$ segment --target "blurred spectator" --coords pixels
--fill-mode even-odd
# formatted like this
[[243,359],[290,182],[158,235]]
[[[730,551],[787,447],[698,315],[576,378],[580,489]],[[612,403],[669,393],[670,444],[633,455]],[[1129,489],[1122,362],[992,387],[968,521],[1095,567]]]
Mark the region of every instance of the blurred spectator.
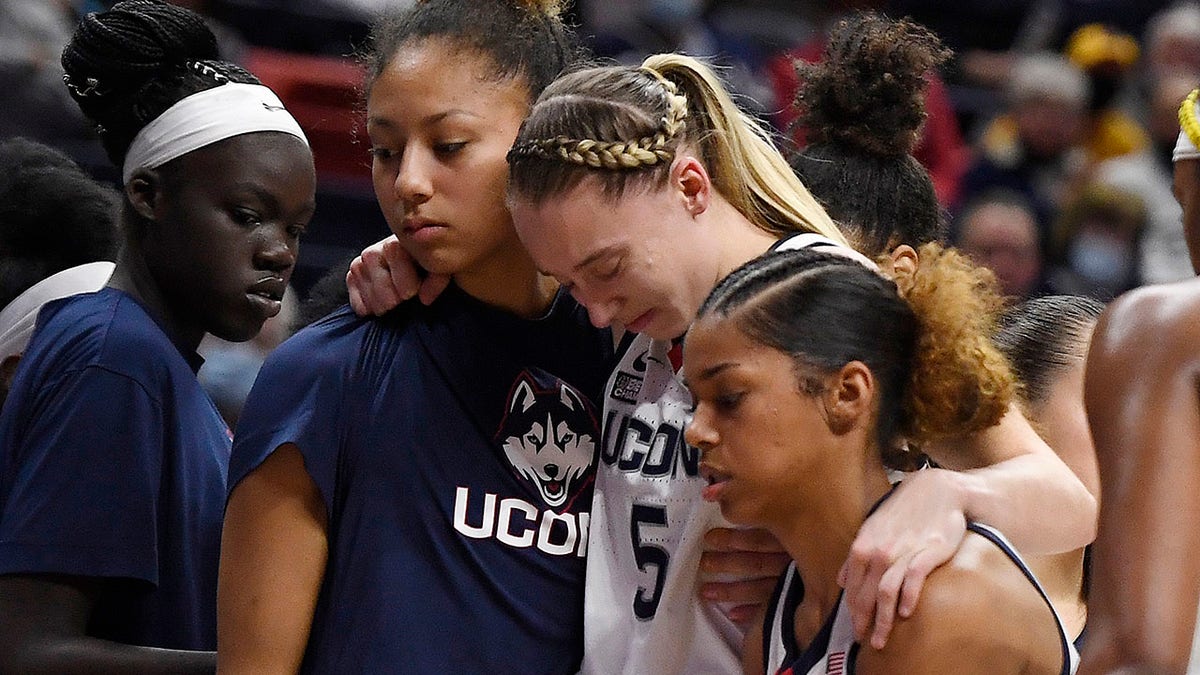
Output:
[[1147,24],[1143,42],[1145,46],[1147,72],[1152,75],[1172,71],[1179,71],[1191,73],[1200,73],[1200,4],[1193,2],[1180,2],[1154,15]]
[[1145,150],[1149,143],[1147,135],[1140,125],[1115,105],[1115,97],[1124,88],[1139,57],[1139,49],[1135,40],[1129,35],[1115,31],[1101,24],[1088,24],[1077,29],[1068,39],[1064,52],[1068,59],[1085,73],[1089,81],[1090,95],[1088,106],[1089,117],[1084,145],[1090,161],[1096,162]]
[[1122,190],[1138,197],[1146,208],[1146,228],[1141,239],[1137,258],[1138,272],[1142,283],[1164,283],[1186,279],[1193,275],[1182,225],[1182,211],[1172,192],[1172,154],[1178,133],[1178,105],[1193,87],[1200,83],[1200,74],[1190,74],[1179,71],[1163,71],[1152,76],[1144,117],[1150,140],[1150,146],[1143,152],[1106,161],[1097,166],[1092,176],[1095,182]]
[[1009,108],[989,125],[980,141],[980,154],[963,178],[962,197],[966,201],[983,192],[999,186],[1024,194],[1034,207],[1044,248],[1046,233],[1058,209],[1087,165],[1087,154],[1083,146],[1087,128],[1087,107],[1090,96],[1090,87],[1084,74],[1062,56],[1044,52],[1023,58],[1018,62],[1008,89]]
[[1084,295],[1106,301],[1141,284],[1137,264],[1138,245],[1146,224],[1146,210],[1140,199],[1126,192],[1102,185],[1090,185],[1068,203],[1055,224],[1047,257],[1051,265],[1047,278],[1048,286],[1056,293]]
[[588,19],[589,45],[598,57],[612,58],[621,63],[635,65],[652,53],[679,52],[702,58],[720,67],[723,78],[732,91],[740,95],[740,104],[758,113],[764,113],[772,98],[762,71],[769,49],[744,33],[728,31],[719,23],[718,4],[715,0],[614,0],[607,3],[587,3],[584,16]]
[[951,241],[979,264],[989,268],[995,273],[1005,295],[1021,300],[1034,296],[1041,290],[1043,259],[1035,213],[1027,199],[1019,193],[1007,190],[997,189],[980,195],[968,205],[955,220],[951,229]]
[[58,57],[69,39],[80,17],[73,0],[0,0],[0,107],[4,112],[0,117],[0,138],[20,135],[59,145],[92,137],[90,128],[67,92],[62,80],[63,72]]

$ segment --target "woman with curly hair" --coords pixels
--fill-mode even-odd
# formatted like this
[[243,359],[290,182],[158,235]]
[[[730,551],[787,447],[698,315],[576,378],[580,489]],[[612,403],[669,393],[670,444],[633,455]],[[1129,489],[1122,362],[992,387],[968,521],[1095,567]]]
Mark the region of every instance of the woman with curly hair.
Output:
[[744,672],[792,675],[833,672],[880,673],[1071,673],[1079,661],[1051,604],[1027,565],[997,530],[974,522],[952,558],[928,575],[920,607],[896,624],[885,647],[858,644],[837,574],[861,523],[892,494],[887,458],[908,444],[965,436],[994,426],[1008,413],[1016,384],[1005,359],[990,342],[1000,300],[992,277],[957,255],[931,245],[920,249],[921,264],[901,294],[896,284],[874,270],[843,257],[805,250],[762,256],[727,276],[706,300],[687,335],[683,373],[695,404],[686,439],[700,450],[705,500],[717,503],[730,522],[767,528],[793,557],[761,625],[752,628],[743,657]]

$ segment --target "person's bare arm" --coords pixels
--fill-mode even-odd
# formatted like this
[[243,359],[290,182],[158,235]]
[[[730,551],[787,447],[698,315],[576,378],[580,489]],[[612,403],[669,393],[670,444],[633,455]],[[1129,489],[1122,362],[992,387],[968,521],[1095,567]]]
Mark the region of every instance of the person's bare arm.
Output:
[[1040,438],[1014,405],[998,425],[963,439],[931,445],[924,450],[943,468],[910,473],[894,494],[864,524],[854,542],[841,577],[850,606],[857,636],[882,648],[897,616],[910,616],[918,603],[924,581],[931,571],[951,558],[963,539],[967,519],[999,528],[1022,552],[1033,554],[1055,553],[1080,548],[1095,538],[1097,500],[1066,465]]
[[743,641],[742,656],[742,664],[744,675],[763,675],[764,671],[765,656],[763,650],[767,604],[756,606]]
[[162,649],[124,644],[91,637],[86,634],[89,619],[100,597],[108,593],[137,592],[136,581],[53,575],[0,575],[0,673],[38,674],[107,673],[211,673],[215,669],[216,653]]
[[324,503],[316,486],[305,468],[302,455],[294,445],[282,445],[234,488],[229,500],[224,525],[218,591],[218,671],[224,673],[294,673],[299,669],[305,650],[328,555],[327,520]]
[[1200,286],[1194,281],[1133,292],[1114,303],[1098,323],[1086,366],[1085,401],[1097,451],[1103,497],[1098,538],[1093,548],[1093,578],[1089,609],[1089,632],[1081,673],[1150,672],[1184,673],[1188,667],[1200,594],[1200,392]]
[[347,276],[350,304],[358,315],[363,316],[384,314],[406,300],[416,296],[427,306],[449,285],[450,277],[445,275],[425,274],[403,248],[397,238],[393,235],[370,246],[352,261]]

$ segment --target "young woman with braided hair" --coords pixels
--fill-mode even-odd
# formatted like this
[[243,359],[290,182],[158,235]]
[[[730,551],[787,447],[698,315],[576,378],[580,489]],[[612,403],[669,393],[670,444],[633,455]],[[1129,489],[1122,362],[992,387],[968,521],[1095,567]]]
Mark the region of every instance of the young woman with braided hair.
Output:
[[929,245],[920,250],[920,266],[904,283],[905,291],[875,270],[845,258],[812,251],[787,251],[761,257],[733,272],[708,296],[687,336],[683,371],[695,405],[685,438],[700,450],[705,500],[716,502],[731,521],[766,528],[778,537],[793,558],[759,630],[751,630],[743,660],[744,672],[792,675],[838,673],[1071,673],[1079,661],[1054,609],[1035,576],[998,531],[973,522],[954,556],[928,576],[920,608],[898,623],[883,649],[858,644],[837,573],[863,521],[892,496],[887,459],[909,443],[967,436],[997,425],[1008,413],[1016,386],[1005,359],[990,342],[1000,300],[992,277],[957,254]]
[[277,349],[264,364],[239,421],[231,462],[218,603],[219,663],[223,672],[576,673],[581,659],[584,568],[599,429],[594,406],[608,371],[612,335],[591,326],[579,304],[541,276],[516,237],[504,200],[508,151],[533,100],[574,57],[573,39],[557,15],[557,2],[512,0],[427,0],[376,23],[367,59],[366,116],[376,197],[397,240],[424,269],[453,278],[450,286],[429,306],[412,303],[379,318],[360,319],[345,307],[305,328]]
[[107,288],[46,304],[20,364],[0,420],[0,670],[7,672],[211,672],[215,666],[217,570],[231,434],[194,376],[202,361],[194,352],[205,332],[230,340],[249,340],[276,312],[297,256],[298,238],[314,210],[315,175],[311,153],[300,128],[273,93],[240,67],[218,60],[214,36],[195,13],[155,0],[128,0],[84,19],[62,55],[68,89],[86,115],[97,123],[107,155],[122,170],[124,247]]

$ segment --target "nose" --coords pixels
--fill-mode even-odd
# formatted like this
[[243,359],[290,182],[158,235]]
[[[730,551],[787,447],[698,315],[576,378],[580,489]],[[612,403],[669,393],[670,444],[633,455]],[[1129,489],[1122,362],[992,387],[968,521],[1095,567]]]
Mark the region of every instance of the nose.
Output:
[[554,479],[558,476],[559,468],[556,464],[547,464],[544,468],[545,473],[550,479]]
[[290,270],[295,265],[297,258],[298,241],[287,233],[287,227],[282,226],[273,228],[263,228],[265,232],[255,252],[254,264],[256,268],[273,272],[280,273]]
[[620,302],[614,298],[603,298],[586,290],[580,285],[576,285],[571,290],[572,296],[582,305],[586,308],[591,323],[597,328],[604,328],[609,326],[612,322],[620,308]]
[[703,451],[709,450],[717,444],[719,437],[714,428],[707,419],[703,405],[696,407],[691,420],[686,424],[684,432],[684,439],[687,444]]
[[395,182],[395,189],[397,194],[409,208],[429,201],[432,195],[432,183],[429,176],[427,154],[420,148],[413,147],[406,149],[401,159]]

